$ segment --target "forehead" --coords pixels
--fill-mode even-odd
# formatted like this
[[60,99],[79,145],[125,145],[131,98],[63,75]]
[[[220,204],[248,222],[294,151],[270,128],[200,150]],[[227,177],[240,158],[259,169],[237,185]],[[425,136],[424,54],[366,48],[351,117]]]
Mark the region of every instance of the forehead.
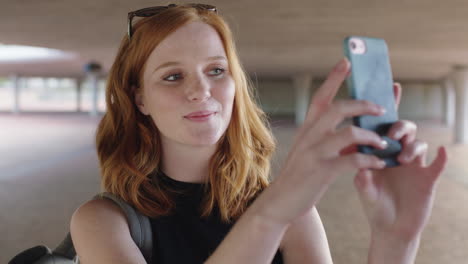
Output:
[[223,44],[216,30],[209,25],[202,22],[191,22],[179,28],[168,36],[154,49],[149,58],[148,64],[156,63],[158,62],[163,63],[167,61],[181,61],[200,58],[201,59],[213,56],[226,56]]

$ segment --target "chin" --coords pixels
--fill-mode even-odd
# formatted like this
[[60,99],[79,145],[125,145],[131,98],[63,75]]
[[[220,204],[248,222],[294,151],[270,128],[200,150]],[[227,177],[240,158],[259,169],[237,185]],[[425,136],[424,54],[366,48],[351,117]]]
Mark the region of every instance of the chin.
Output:
[[222,137],[225,131],[220,128],[216,128],[218,129],[212,129],[201,131],[192,131],[184,135],[184,138],[180,141],[182,141],[186,144],[197,146],[207,146],[216,145]]
[[215,136],[217,137],[210,137],[198,138],[194,138],[185,143],[188,144],[195,146],[211,146],[216,145],[221,137],[219,136]]

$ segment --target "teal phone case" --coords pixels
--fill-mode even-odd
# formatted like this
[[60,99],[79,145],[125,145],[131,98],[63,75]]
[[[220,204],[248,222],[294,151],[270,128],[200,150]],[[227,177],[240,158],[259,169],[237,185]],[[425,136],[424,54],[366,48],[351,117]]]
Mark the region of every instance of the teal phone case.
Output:
[[[350,96],[354,99],[371,101],[386,108],[386,114],[379,116],[371,116],[369,115],[354,117],[353,122],[356,126],[374,131],[381,136],[388,143],[388,147],[384,150],[376,149],[370,146],[358,146],[358,150],[362,153],[375,155],[384,160],[389,168],[400,165],[396,158],[401,151],[401,143],[386,136],[391,125],[398,120],[398,114],[396,108],[393,90],[393,79],[388,54],[388,47],[383,39],[356,36],[349,36],[344,41],[344,48],[345,54],[351,64],[351,73],[347,80],[348,89]],[[365,52],[361,54],[353,53],[350,47],[350,39],[361,39],[365,45]]]

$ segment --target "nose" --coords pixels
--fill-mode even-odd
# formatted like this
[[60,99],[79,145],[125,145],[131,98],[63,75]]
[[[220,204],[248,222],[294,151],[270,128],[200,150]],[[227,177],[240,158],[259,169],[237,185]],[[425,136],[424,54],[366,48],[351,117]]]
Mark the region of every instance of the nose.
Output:
[[187,97],[189,101],[204,101],[211,97],[211,84],[209,80],[205,76],[201,75],[196,75],[198,76],[194,76],[194,80],[190,83],[188,88],[187,89]]

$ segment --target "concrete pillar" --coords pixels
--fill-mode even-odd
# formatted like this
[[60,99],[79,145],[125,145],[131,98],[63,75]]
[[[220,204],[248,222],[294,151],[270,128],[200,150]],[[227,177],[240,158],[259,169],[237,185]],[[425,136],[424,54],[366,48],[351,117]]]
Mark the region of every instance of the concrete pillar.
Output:
[[301,125],[304,121],[308,110],[310,98],[311,90],[311,86],[313,78],[310,74],[300,74],[293,76],[293,86],[295,90],[295,122],[297,126]]
[[443,94],[440,84],[436,83],[425,84],[426,96],[426,104],[427,114],[426,119],[431,120],[437,120],[439,121],[443,119],[443,109],[444,105],[442,100]]
[[12,112],[15,113],[19,113],[20,111],[20,88],[19,84],[20,84],[19,76],[17,75],[11,75],[10,78],[11,85],[13,90],[13,101]]
[[455,143],[457,144],[461,143],[462,144],[468,143],[468,124],[467,120],[468,116],[468,66],[455,66],[452,76],[455,89],[456,97],[455,123]]
[[88,75],[88,80],[90,83],[90,85],[92,93],[92,104],[90,114],[92,116],[97,116],[98,114],[98,83],[99,79],[98,72],[89,72]]
[[81,112],[82,111],[81,107],[82,101],[82,89],[83,79],[81,78],[75,78],[76,97],[76,110],[77,112]]
[[41,89],[41,93],[43,94],[47,94],[49,91],[49,79],[47,77],[43,77],[42,80],[42,84],[43,84]]
[[86,76],[90,84],[91,89],[92,93],[92,104],[91,108],[90,115],[94,116],[98,115],[98,90],[99,78],[102,68],[102,66],[98,63],[94,61],[91,61],[85,65],[85,68]]
[[453,84],[453,80],[449,79],[451,78],[447,78],[442,81],[443,100],[443,112],[442,116],[444,124],[449,127],[453,127],[454,123],[455,115],[455,104],[456,106],[455,97],[455,89]]
[[21,77],[22,82],[21,89],[22,87],[23,91],[28,89],[29,85],[29,79],[25,77],[23,77],[22,79]]

